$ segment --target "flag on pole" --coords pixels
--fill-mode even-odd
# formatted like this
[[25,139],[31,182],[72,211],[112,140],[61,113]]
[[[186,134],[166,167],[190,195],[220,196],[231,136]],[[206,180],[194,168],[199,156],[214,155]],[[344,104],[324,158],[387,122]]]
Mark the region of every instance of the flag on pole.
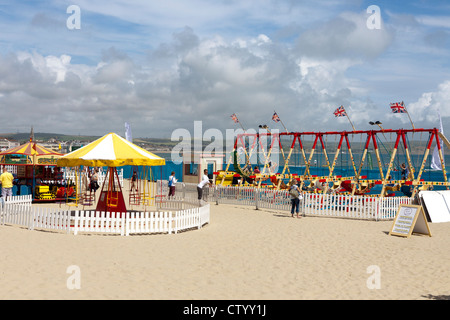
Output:
[[280,122],[286,131],[287,132],[289,132],[285,126],[281,119],[278,115],[276,111],[274,109],[274,113],[272,117],[272,120],[277,123]]
[[239,123],[239,124],[244,132],[245,132],[245,130],[242,124],[238,119],[235,113],[234,113],[230,116],[235,123]]
[[132,142],[132,136],[131,127],[128,122],[125,122],[125,139],[130,142]]
[[334,111],[334,115],[337,117],[340,117],[347,116],[346,112],[343,106],[341,106]]
[[349,121],[354,131],[356,131],[356,130],[348,115],[345,110],[343,106],[342,105],[334,111],[335,118],[336,117],[342,117],[346,116]]
[[414,130],[415,128],[409,113],[406,108],[404,103],[403,101],[401,102],[392,103],[391,102],[390,107],[393,113],[405,113],[407,114],[413,128]]
[[390,107],[393,113],[407,113],[407,111],[405,107],[403,100],[402,102],[398,102],[392,103],[391,102]]
[[[442,167],[439,155],[439,153],[437,145],[436,145],[433,151],[431,162],[431,169],[438,170],[442,170]],[[444,135],[442,122],[439,110],[438,109],[438,113],[440,124],[440,129],[439,131]],[[439,139],[440,144],[441,146],[441,150],[443,150],[442,145],[443,147],[443,143],[442,139]]]
[[272,117],[272,120],[275,122],[280,122],[280,120],[281,120],[276,112],[275,111]]

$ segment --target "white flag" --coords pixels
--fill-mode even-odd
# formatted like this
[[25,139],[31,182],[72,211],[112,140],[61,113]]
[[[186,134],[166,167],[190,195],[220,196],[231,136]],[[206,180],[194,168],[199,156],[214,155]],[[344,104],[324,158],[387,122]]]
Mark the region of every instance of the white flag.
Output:
[[[431,161],[431,169],[438,170],[442,170],[442,168],[438,151],[437,144],[434,149]],[[440,132],[444,135],[442,122],[439,110],[438,109],[438,113],[440,122]],[[442,155],[444,158],[443,151],[443,143],[442,139],[439,139],[439,140],[441,147]]]
[[132,137],[131,126],[127,123],[129,122],[125,122],[125,139],[129,141],[130,142],[132,142]]

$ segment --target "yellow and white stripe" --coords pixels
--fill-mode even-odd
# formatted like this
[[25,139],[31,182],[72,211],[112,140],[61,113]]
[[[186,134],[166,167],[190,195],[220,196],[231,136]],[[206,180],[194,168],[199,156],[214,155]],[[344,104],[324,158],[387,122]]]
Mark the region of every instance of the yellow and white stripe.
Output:
[[71,167],[83,165],[86,166],[102,166],[115,167],[127,165],[146,166],[152,166],[165,165],[165,159],[145,150],[121,137],[114,133],[110,133],[93,142],[62,157],[57,161],[57,165],[63,167]]

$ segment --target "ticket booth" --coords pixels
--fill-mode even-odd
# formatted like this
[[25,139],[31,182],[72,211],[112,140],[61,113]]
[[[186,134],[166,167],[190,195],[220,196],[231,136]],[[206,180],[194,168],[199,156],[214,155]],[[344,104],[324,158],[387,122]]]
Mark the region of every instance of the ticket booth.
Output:
[[206,155],[202,153],[193,153],[188,157],[183,155],[183,182],[190,183],[199,183],[203,175],[203,172],[206,168],[208,171],[208,175],[213,184],[215,183],[215,177],[214,172],[216,172],[223,169],[225,154],[221,153],[210,154]]

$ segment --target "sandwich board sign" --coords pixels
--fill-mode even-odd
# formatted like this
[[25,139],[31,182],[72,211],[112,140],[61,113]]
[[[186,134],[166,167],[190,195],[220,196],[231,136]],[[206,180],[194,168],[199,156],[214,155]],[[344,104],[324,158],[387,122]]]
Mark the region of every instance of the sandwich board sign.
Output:
[[388,235],[395,235],[409,238],[412,233],[416,233],[428,235],[431,237],[431,234],[427,220],[422,206],[418,205],[401,204],[398,210],[391,229]]

